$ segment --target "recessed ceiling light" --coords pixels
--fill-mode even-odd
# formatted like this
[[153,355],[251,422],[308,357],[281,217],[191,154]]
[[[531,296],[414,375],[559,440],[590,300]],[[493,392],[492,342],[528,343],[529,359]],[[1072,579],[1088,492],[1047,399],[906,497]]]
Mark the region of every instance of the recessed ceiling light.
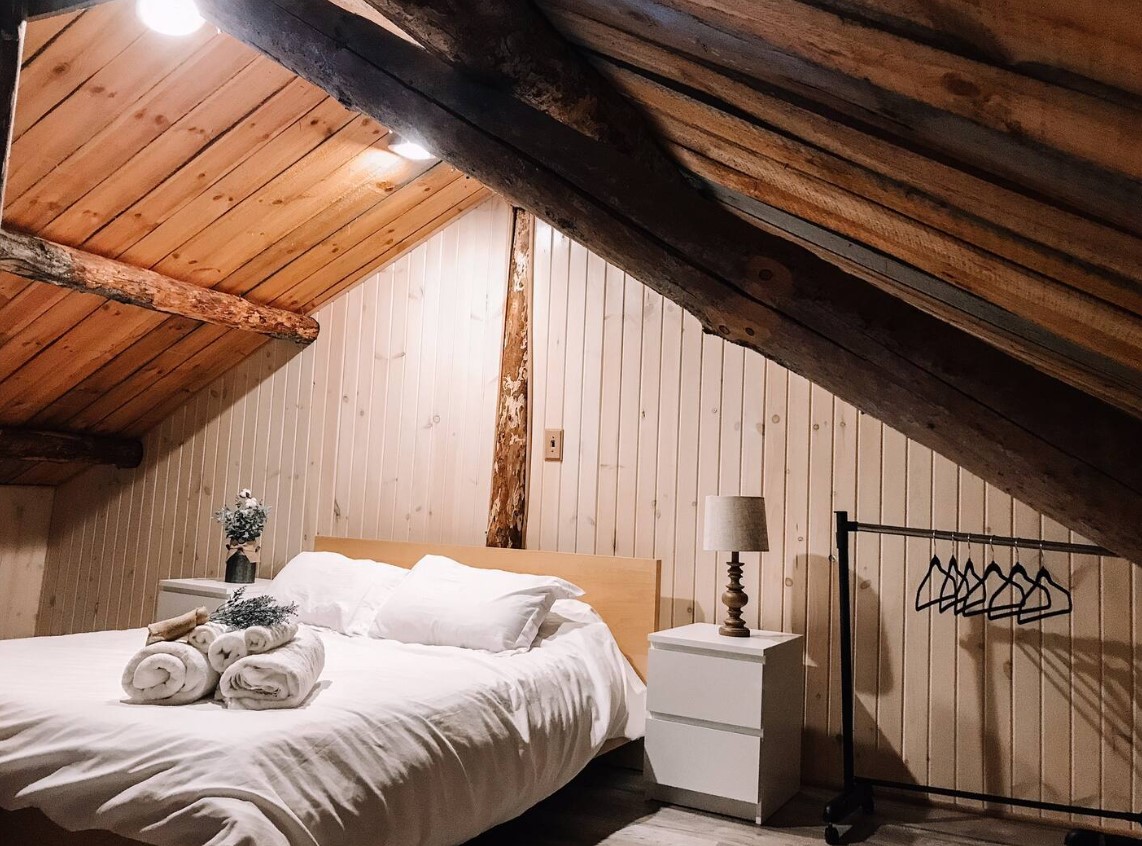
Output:
[[202,26],[204,21],[193,0],[137,0],[137,13],[146,26],[162,34],[174,36],[183,36],[192,34]]
[[388,146],[390,151],[410,160],[420,161],[435,158],[434,154],[415,142],[411,141],[399,136],[394,135]]

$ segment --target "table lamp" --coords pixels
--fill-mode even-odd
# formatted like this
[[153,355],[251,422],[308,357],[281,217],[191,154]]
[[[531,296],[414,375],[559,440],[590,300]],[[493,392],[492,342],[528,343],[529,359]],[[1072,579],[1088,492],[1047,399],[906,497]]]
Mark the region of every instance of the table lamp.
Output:
[[727,608],[727,617],[718,630],[720,635],[731,637],[750,637],[750,631],[742,619],[742,610],[749,601],[741,582],[742,570],[739,553],[745,551],[768,552],[768,541],[764,498],[749,496],[707,496],[705,502],[704,549],[708,551],[731,551],[731,558],[728,564],[729,582],[721,599]]

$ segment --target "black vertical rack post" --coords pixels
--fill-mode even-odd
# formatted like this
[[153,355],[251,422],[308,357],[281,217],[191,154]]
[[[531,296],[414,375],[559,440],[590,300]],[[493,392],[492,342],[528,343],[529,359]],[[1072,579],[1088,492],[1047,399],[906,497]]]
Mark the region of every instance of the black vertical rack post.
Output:
[[[1142,812],[1110,810],[1019,798],[861,776],[856,772],[854,740],[854,702],[851,573],[850,535],[857,533],[925,538],[1067,553],[1109,556],[1114,554],[1100,546],[995,535],[871,524],[848,520],[848,512],[838,511],[836,515],[836,547],[837,551],[842,712],[843,790],[824,808],[825,842],[838,845],[841,841],[838,825],[852,817],[858,810],[870,815],[874,809],[873,789],[879,787],[903,791],[1118,820],[1142,824]],[[1140,839],[1099,833],[1075,828],[1066,834],[1065,843],[1069,846],[1123,846],[1142,843]]]

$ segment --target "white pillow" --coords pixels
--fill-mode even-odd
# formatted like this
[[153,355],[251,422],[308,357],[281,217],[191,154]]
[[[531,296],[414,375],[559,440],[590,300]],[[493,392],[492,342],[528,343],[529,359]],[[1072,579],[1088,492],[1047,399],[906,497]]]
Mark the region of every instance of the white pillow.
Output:
[[461,647],[495,652],[529,648],[553,603],[582,595],[584,591],[569,582],[555,577],[521,574],[469,567],[443,556],[427,555],[416,564],[382,607],[370,632],[372,636],[393,639],[407,643]]
[[349,635],[366,636],[379,608],[384,604],[398,584],[409,574],[408,570],[394,565],[368,560],[355,560],[335,552],[302,552],[289,561],[271,582],[268,592],[281,602],[298,604],[298,622],[323,627]]

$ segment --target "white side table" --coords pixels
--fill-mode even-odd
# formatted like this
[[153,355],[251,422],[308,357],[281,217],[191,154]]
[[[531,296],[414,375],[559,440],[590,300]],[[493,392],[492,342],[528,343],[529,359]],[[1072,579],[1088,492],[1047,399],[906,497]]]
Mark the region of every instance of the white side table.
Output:
[[650,634],[647,725],[645,743],[645,773],[651,798],[753,820],[759,825],[799,790],[804,690],[803,637],[785,633],[752,631],[749,638],[722,637],[714,624],[695,624]]
[[246,585],[234,584],[215,579],[184,578],[160,580],[156,603],[155,620],[164,620],[187,612],[199,607],[206,607],[209,613],[213,611],[237,589],[243,587],[247,587],[247,595],[253,596],[265,592],[271,583],[270,579],[258,579],[252,584]]

